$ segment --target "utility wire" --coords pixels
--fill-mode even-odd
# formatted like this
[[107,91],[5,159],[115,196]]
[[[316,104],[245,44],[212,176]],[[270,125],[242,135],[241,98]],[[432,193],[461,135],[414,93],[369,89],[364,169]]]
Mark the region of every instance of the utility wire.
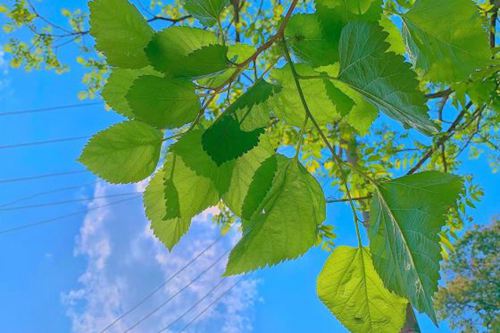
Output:
[[203,301],[209,296],[225,282],[225,281],[226,280],[222,279],[214,286],[201,298],[197,301],[189,308],[178,317],[167,325],[167,326],[156,332],[159,333],[163,332],[169,329],[183,318],[189,313],[193,310]]
[[57,201],[45,203],[28,205],[3,208],[0,207],[0,212],[5,211],[14,211],[35,208],[49,207],[71,203],[80,202],[86,202],[101,199],[128,196],[136,194],[140,194],[144,192],[134,191],[136,192],[132,192],[113,194],[109,195],[97,196],[90,198],[71,199],[67,200]]
[[77,108],[81,108],[91,106],[100,105],[104,104],[101,102],[94,102],[90,103],[86,103],[74,104],[65,105],[50,107],[43,108],[29,109],[16,111],[6,112],[2,112],[0,113],[0,117],[9,116],[23,115],[28,114],[46,112],[55,111],[67,109]]
[[187,263],[167,279],[160,284],[154,289],[152,290],[138,302],[133,306],[116,318],[109,324],[99,332],[102,333],[106,331],[113,326],[119,321],[142,305],[153,296],[158,292],[164,288],[167,284],[180,274],[195,262],[199,258],[219,242],[223,238],[220,236],[206,248],[201,251]]
[[179,332],[180,333],[184,332],[210,308],[216,304],[238,284],[243,280],[243,276],[242,278],[238,279],[232,286],[227,289],[215,299],[210,303],[199,313],[182,328]]
[[157,312],[171,301],[178,295],[192,285],[196,281],[200,278],[208,271],[213,268],[217,264],[229,253],[230,249],[226,250],[219,258],[206,268],[198,275],[186,285],[180,289],[166,300],[149,312],[147,314],[137,321],[123,332],[126,333],[130,331],[136,327]]
[[0,230],[0,235],[15,232],[22,230],[58,221],[71,217],[80,215],[85,214],[90,211],[92,211],[111,206],[139,198],[139,196],[135,196],[137,197],[128,198],[116,201],[106,204],[94,207],[89,208],[84,210],[76,211],[75,212],[53,218],[48,219],[40,221],[11,228]]
[[71,175],[76,174],[80,174],[88,172],[87,170],[76,170],[72,171],[62,172],[45,174],[23,177],[16,178],[0,179],[0,184],[15,183],[27,181],[36,180],[45,178],[49,178],[61,176]]
[[15,148],[26,147],[44,145],[56,143],[75,141],[77,141],[87,139],[91,137],[92,136],[80,136],[76,137],[70,137],[64,138],[54,139],[39,141],[23,143],[6,145],[0,145],[0,150],[7,149],[13,149]]
[[0,208],[12,206],[13,205],[20,202],[51,194],[62,192],[74,189],[78,189],[84,187],[86,187],[91,185],[95,185],[101,180],[96,180],[96,181],[84,184],[65,187],[55,189],[46,191],[40,192],[19,198],[12,201],[1,204],[0,203]]

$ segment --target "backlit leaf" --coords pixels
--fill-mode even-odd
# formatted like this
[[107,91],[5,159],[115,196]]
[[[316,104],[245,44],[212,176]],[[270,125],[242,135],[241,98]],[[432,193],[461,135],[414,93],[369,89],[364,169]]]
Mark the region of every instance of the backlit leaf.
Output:
[[399,333],[405,321],[407,300],[392,293],[385,288],[382,281],[373,267],[372,259],[369,250],[365,248],[355,248],[344,246],[340,246],[335,249],[326,262],[317,280],[317,293],[321,300],[342,324],[352,333],[377,333],[381,332],[390,333]]
[[212,32],[190,27],[178,27],[169,27],[155,34],[151,41],[146,48],[146,53],[151,63],[156,70],[166,73],[171,76],[184,76],[186,69],[185,62],[190,54],[199,49],[205,46],[212,45],[217,43],[217,36]]
[[151,39],[153,35],[153,31],[144,18],[136,8],[126,0],[95,0],[89,3],[90,13],[90,32],[96,41],[96,48],[106,56],[109,65],[126,68],[142,68],[148,65],[148,60],[145,54],[144,49]]
[[[211,180],[205,177],[201,177],[184,164],[181,158],[172,154],[168,154],[164,167],[157,172],[150,182],[144,193],[143,197],[146,214],[151,223],[151,227],[154,233],[165,245],[168,249],[172,249],[189,229],[192,218],[218,202],[219,196],[216,188]],[[175,194],[172,193],[172,187],[175,187]]]
[[339,79],[361,94],[369,101],[391,117],[401,122],[406,126],[415,128],[424,133],[428,134],[437,132],[436,126],[428,117],[424,94],[419,91],[417,79],[409,64],[405,62],[402,56],[386,51],[389,46],[385,41],[387,34],[378,26],[370,23],[354,22],[349,24],[343,29],[340,44],[340,68]]
[[117,124],[103,131],[98,133],[90,139],[78,160],[95,174],[111,183],[126,183],[137,182],[144,179],[150,175],[155,169],[159,159],[162,140],[162,132],[142,122],[132,120]]
[[220,15],[224,9],[229,3],[229,0],[184,0],[184,8],[194,17],[200,21],[203,25],[207,26],[211,26],[217,23]]
[[412,8],[403,17],[403,31],[410,55],[417,67],[423,70],[427,79],[435,81],[448,82],[453,82],[466,79],[475,69],[479,69],[488,64],[491,53],[489,49],[487,32],[482,27],[482,21],[475,2],[471,0],[443,0],[439,1],[429,0],[417,0]]
[[102,96],[108,106],[118,113],[128,118],[134,118],[134,115],[126,99],[126,95],[136,79],[141,76],[146,75],[151,75],[160,76],[160,74],[151,67],[144,67],[146,68],[136,69],[115,68],[114,67],[102,91]]
[[[242,222],[246,225],[243,237],[232,250],[226,270],[225,275],[231,275],[251,271],[262,267],[274,265],[286,260],[295,258],[303,254],[316,243],[318,226],[325,218],[326,209],[324,195],[320,185],[295,159],[289,159],[281,155],[276,155],[269,158],[276,159],[276,170],[271,187],[261,202],[252,214],[250,220]],[[252,192],[260,187],[255,185],[269,178],[262,179],[261,174],[258,170],[250,187],[249,196],[253,196]],[[267,165],[269,162],[265,161],[263,165]]]
[[198,97],[195,93],[195,87],[190,81],[182,79],[170,79],[149,75],[145,75],[136,79],[126,96],[126,98],[133,113],[136,117],[158,128],[173,128],[180,127],[194,120],[201,107]]
[[373,197],[371,205],[369,234],[371,251],[375,268],[388,289],[408,298],[414,307],[427,314],[436,322],[432,299],[436,290],[439,277],[439,262],[441,258],[439,239],[439,233],[446,221],[444,215],[456,202],[462,189],[462,180],[456,176],[435,171],[429,171],[392,180],[379,185]]

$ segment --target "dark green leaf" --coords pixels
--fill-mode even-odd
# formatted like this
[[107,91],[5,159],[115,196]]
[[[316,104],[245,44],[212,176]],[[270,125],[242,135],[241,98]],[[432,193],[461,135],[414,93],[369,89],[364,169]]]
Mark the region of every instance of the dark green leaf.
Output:
[[348,84],[381,110],[391,117],[400,121],[406,126],[415,128],[426,134],[437,133],[437,127],[428,117],[424,94],[419,91],[417,79],[409,64],[405,62],[403,57],[390,52],[385,52],[389,46],[385,41],[387,34],[378,26],[370,23],[354,22],[349,24],[343,29],[340,44],[340,80]]
[[224,115],[219,119],[209,128],[205,132],[202,138],[203,148],[211,157],[215,161],[218,166],[226,162],[234,159],[242,155],[250,150],[258,144],[260,135],[264,133],[264,128],[259,128],[249,132],[243,131],[241,129],[238,120],[232,115]]
[[297,14],[292,17],[287,25],[285,32],[285,36],[288,44],[292,49],[297,57],[307,63],[313,66],[318,66],[332,64],[338,60],[338,43],[331,42],[325,35],[319,22],[317,14]]
[[372,199],[369,230],[370,246],[374,264],[377,271],[388,289],[408,298],[419,311],[427,313],[432,319],[436,321],[432,298],[437,288],[439,277],[439,262],[441,258],[441,251],[439,241],[439,233],[446,221],[444,215],[456,202],[463,186],[460,177],[435,171],[429,171],[392,180],[379,185]]

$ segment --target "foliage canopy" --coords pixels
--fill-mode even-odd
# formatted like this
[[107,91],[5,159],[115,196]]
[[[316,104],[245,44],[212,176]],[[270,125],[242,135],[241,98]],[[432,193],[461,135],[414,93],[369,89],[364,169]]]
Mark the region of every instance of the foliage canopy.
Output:
[[[471,0],[355,0],[284,1],[256,7],[253,1],[189,0],[162,7],[161,13],[148,19],[128,0],[94,0],[90,2],[90,29],[85,30],[85,19],[68,13],[74,31],[62,37],[74,36],[77,43],[89,33],[95,40],[97,59],[79,60],[95,71],[86,79],[90,87],[84,96],[91,96],[100,89],[108,106],[127,119],[95,135],[85,147],[79,160],[92,172],[111,183],[129,183],[151,178],[144,194],[144,207],[155,235],[171,250],[189,230],[191,219],[210,206],[219,205],[225,228],[239,220],[243,236],[231,251],[225,275],[240,274],[299,257],[317,244],[330,251],[335,237],[326,215],[326,205],[335,202],[347,202],[351,208],[359,247],[337,246],[332,252],[317,280],[318,295],[332,313],[352,332],[398,332],[411,325],[412,307],[436,320],[433,301],[438,285],[440,261],[451,249],[450,241],[467,217],[465,206],[480,198],[481,191],[468,178],[449,173],[457,169],[459,154],[473,142],[494,148],[499,106],[495,32],[498,8],[495,4],[477,4]],[[64,69],[52,51],[57,34],[37,31],[36,19],[41,16],[23,0],[18,0],[12,9],[2,8],[12,21],[9,30],[26,25],[45,42],[37,47],[48,55],[45,59],[27,57],[26,46],[14,39],[6,47],[13,55],[13,65],[29,68],[43,64],[60,71]],[[326,180],[341,198],[327,199],[318,180]],[[453,120],[445,121],[446,108],[457,110]],[[151,24],[162,21],[171,25],[159,30]],[[362,245],[363,226],[368,236],[369,246]],[[160,5],[153,1],[152,10]]]

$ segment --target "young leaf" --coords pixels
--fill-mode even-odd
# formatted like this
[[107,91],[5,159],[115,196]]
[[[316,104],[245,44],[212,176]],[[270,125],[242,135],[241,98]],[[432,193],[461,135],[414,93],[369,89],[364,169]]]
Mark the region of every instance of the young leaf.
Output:
[[412,8],[403,17],[403,34],[409,50],[410,55],[417,67],[423,70],[428,80],[442,82],[454,82],[464,80],[476,69],[483,67],[490,62],[491,53],[489,49],[487,32],[482,28],[482,19],[479,14],[476,4],[471,0],[442,0],[438,2],[431,0],[417,0]]
[[[181,158],[172,154],[168,154],[164,167],[155,174],[145,191],[143,196],[143,200],[146,214],[151,223],[151,227],[154,233],[165,245],[170,250],[177,244],[180,239],[188,230],[190,226],[192,218],[218,202],[219,196],[217,191],[213,183],[210,179],[199,176],[188,167],[184,163]],[[172,195],[172,186],[174,186],[176,193]]]
[[354,248],[346,246],[340,246],[335,249],[326,262],[317,280],[317,292],[320,299],[335,316],[350,332],[357,333],[374,332],[399,333],[405,321],[407,300],[392,293],[385,288],[382,281],[374,268],[369,250],[365,248]]
[[132,120],[117,124],[99,133],[92,137],[84,149],[78,160],[95,174],[111,183],[126,183],[137,182],[144,179],[150,175],[155,169],[159,159],[162,141],[162,132],[142,122]]
[[340,42],[340,68],[339,79],[348,84],[389,116],[401,122],[406,126],[413,127],[424,133],[429,134],[438,132],[436,126],[428,117],[424,94],[419,91],[415,73],[411,70],[410,65],[405,62],[403,57],[390,52],[385,52],[389,46],[385,41],[387,34],[378,26],[373,24],[360,22],[350,23],[343,29]]
[[137,78],[144,75],[151,75],[160,76],[160,74],[151,67],[148,67],[137,69],[113,68],[111,74],[107,80],[102,92],[102,96],[108,106],[118,113],[128,118],[134,118],[134,115],[126,99],[126,95]]
[[[276,171],[270,188],[262,201],[251,215],[250,221],[244,221],[245,233],[240,241],[231,252],[225,275],[231,275],[251,271],[263,267],[277,264],[282,261],[295,258],[303,254],[316,243],[318,226],[325,218],[326,211],[324,195],[320,185],[303,167],[296,159],[289,159],[281,155],[275,155],[269,158],[276,160]],[[259,196],[261,189],[260,183],[268,181],[267,173],[262,173],[259,168],[255,175],[247,196],[254,197]],[[263,167],[272,162],[265,161]]]
[[373,197],[371,205],[369,234],[371,251],[375,267],[387,288],[402,296],[408,297],[410,301],[419,311],[427,313],[432,319],[436,321],[432,300],[433,295],[437,289],[437,283],[439,279],[439,262],[441,258],[439,239],[439,232],[446,222],[444,215],[450,207],[454,205],[462,189],[462,180],[456,176],[435,171],[429,171],[392,180],[379,185]]
[[229,0],[184,0],[184,9],[188,11],[191,15],[200,21],[203,25],[208,26],[212,26],[216,24],[218,20],[220,15],[225,8],[229,4]]
[[228,115],[224,114],[209,128],[204,133],[202,139],[203,148],[211,157],[215,161],[218,166],[228,161],[233,160],[247,152],[258,144],[260,135],[264,133],[264,128],[259,128],[249,132],[241,130],[239,122],[234,115]]
[[315,67],[335,63],[338,59],[338,43],[331,42],[324,34],[318,18],[317,14],[298,14],[291,17],[285,31],[285,38],[297,57]]
[[182,79],[170,79],[149,75],[145,75],[136,79],[126,96],[127,100],[134,115],[138,118],[158,128],[173,128],[180,127],[194,120],[201,106],[198,97],[195,93],[195,87],[190,81]]
[[169,27],[155,34],[151,41],[146,48],[146,53],[151,63],[156,70],[166,73],[171,76],[183,76],[186,69],[185,63],[189,55],[200,48],[217,43],[217,36],[212,32],[190,27]]
[[153,35],[153,31],[144,18],[136,8],[126,0],[95,0],[89,3],[90,13],[90,32],[96,41],[96,48],[106,56],[108,65],[126,68],[142,68],[148,65],[148,60],[145,54],[144,49],[151,39]]

